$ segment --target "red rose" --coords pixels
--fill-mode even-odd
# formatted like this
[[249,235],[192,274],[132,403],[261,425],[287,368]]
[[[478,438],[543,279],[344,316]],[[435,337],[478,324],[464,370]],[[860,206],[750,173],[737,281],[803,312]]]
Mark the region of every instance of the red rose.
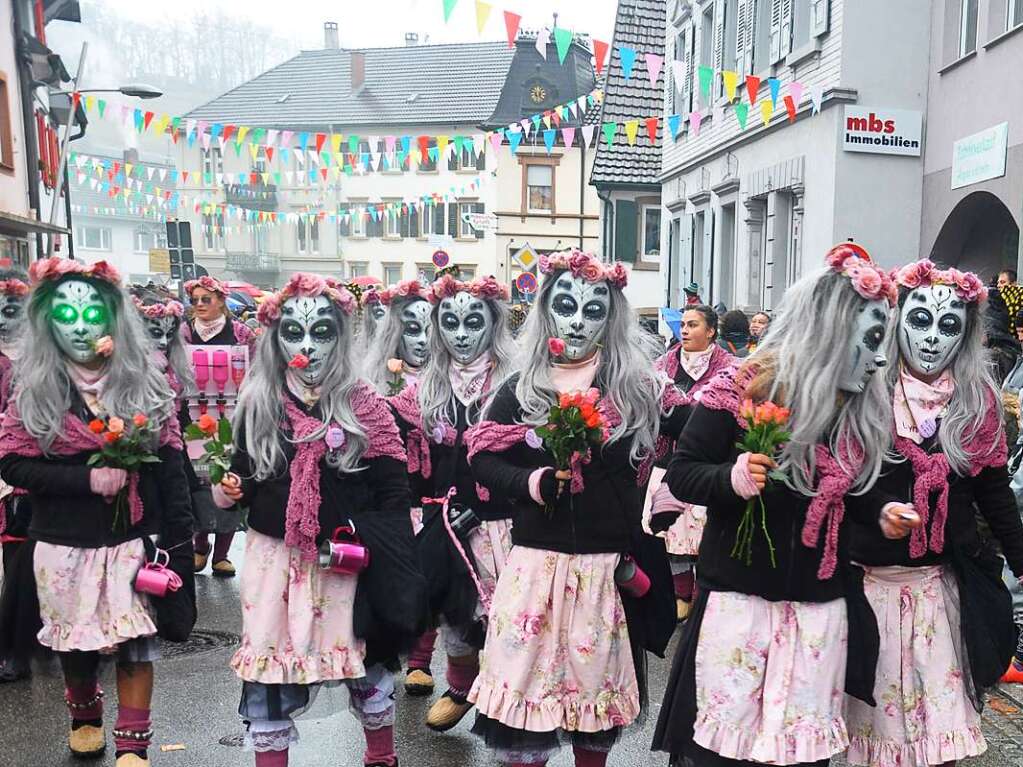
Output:
[[296,369],[304,369],[310,364],[307,356],[303,354],[295,354],[288,364],[288,367]]
[[102,433],[105,429],[105,425],[103,421],[99,419],[93,419],[88,425],[89,430],[93,433],[98,435]]
[[105,440],[108,444],[112,444],[116,442],[121,438],[121,433],[107,432],[104,436]]
[[559,356],[565,353],[566,347],[565,342],[559,338],[549,338],[547,342],[549,352],[555,356]]

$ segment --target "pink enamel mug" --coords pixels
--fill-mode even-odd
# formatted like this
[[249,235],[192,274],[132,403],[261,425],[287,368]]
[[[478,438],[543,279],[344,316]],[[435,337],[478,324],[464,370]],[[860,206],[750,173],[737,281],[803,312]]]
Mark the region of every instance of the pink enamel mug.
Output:
[[336,528],[332,537],[321,544],[319,551],[319,563],[321,568],[341,575],[357,575],[366,569],[370,562],[370,552],[357,535],[354,524],[350,520],[348,525]]
[[632,556],[624,555],[615,569],[614,578],[617,585],[626,593],[635,598],[642,598],[649,591],[651,584],[649,577],[638,565]]
[[144,593],[157,597],[164,597],[169,592],[176,591],[182,586],[182,582],[178,574],[168,568],[169,556],[166,551],[158,549],[153,562],[148,562],[141,567],[135,579],[135,590],[140,593]]

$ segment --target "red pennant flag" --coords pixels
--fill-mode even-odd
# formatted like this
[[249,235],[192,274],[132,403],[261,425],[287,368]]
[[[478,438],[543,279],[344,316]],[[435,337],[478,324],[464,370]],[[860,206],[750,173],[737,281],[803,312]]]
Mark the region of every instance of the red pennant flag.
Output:
[[787,95],[783,98],[790,122],[794,122],[796,119],[796,107],[792,95]]
[[255,185],[258,183],[259,177],[258,173],[254,172],[251,172],[249,177],[251,185]]
[[602,71],[609,47],[609,43],[595,39],[593,40],[594,54],[597,74],[599,75]]
[[506,26],[508,47],[513,49],[521,20],[521,15],[508,11],[504,11],[504,17]]
[[156,113],[149,111],[144,112],[144,130],[148,128],[154,117]]
[[316,135],[315,142],[316,152],[320,153],[324,144],[326,140],[326,135],[322,133],[317,133]]
[[236,125],[225,124],[223,130],[223,139],[225,142],[229,141],[231,136],[235,133],[236,129]]
[[121,166],[120,162],[115,161],[113,164],[113,174],[117,174],[120,170]]
[[272,162],[274,151],[273,147],[267,145],[265,149],[266,157],[268,162]]
[[645,122],[647,130],[651,143],[655,145],[656,140],[659,118],[657,116],[646,118]]
[[560,127],[560,118],[557,112],[550,112],[550,116],[553,121],[556,128]]
[[189,172],[187,171],[181,171],[182,182],[183,184],[187,183]]
[[321,167],[320,170],[320,174],[323,180],[326,181],[327,177],[328,169],[325,167]]
[[755,105],[757,101],[758,92],[761,81],[759,77],[751,75],[746,76],[746,86],[750,104]]
[[81,94],[76,91],[72,93],[72,99],[74,108],[77,108],[79,104],[81,99]]
[[417,142],[421,155],[421,161],[425,163],[428,159],[429,137],[424,135],[417,138]]

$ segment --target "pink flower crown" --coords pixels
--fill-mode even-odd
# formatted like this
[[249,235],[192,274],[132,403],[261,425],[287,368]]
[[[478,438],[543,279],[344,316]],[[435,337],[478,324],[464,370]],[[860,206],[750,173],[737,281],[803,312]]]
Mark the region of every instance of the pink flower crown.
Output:
[[628,281],[628,272],[622,263],[605,264],[594,255],[577,249],[541,256],[539,262],[539,271],[545,275],[562,270],[571,271],[572,275],[583,279],[591,283],[606,281],[611,285],[619,289],[624,289]]
[[69,275],[75,275],[105,281],[120,288],[121,276],[117,269],[106,261],[100,261],[90,264],[81,261],[51,257],[33,263],[29,270],[29,276],[32,282],[36,284],[46,280],[59,280]]
[[401,280],[395,285],[389,287],[383,290],[379,291],[379,303],[389,307],[392,302],[398,299],[409,298],[421,298],[425,300],[431,300],[432,293],[429,288],[423,285],[417,280]]
[[227,290],[221,282],[205,274],[197,279],[186,281],[184,284],[184,290],[186,294],[190,296],[195,288],[202,288],[210,292],[214,292],[226,298],[227,296]]
[[897,303],[898,296],[896,286],[888,274],[873,262],[868,252],[857,244],[849,242],[836,245],[829,250],[826,256],[826,263],[832,270],[849,278],[855,291],[863,298],[869,300],[886,300],[893,308]]
[[377,287],[370,287],[364,291],[363,291],[360,304],[364,307],[371,305],[376,305],[381,303],[381,289]]
[[309,273],[298,272],[294,274],[281,290],[266,297],[258,309],[257,318],[260,323],[268,327],[280,318],[282,305],[289,299],[296,297],[314,297],[325,296],[336,305],[346,316],[350,316],[356,310],[356,301],[353,295],[338,281]]
[[974,273],[961,271],[955,268],[940,269],[930,259],[923,259],[893,270],[891,275],[894,282],[900,287],[912,289],[922,286],[941,285],[952,287],[961,299],[970,303],[986,300],[988,292],[981,279]]
[[436,303],[445,298],[449,298],[461,292],[466,292],[478,298],[505,301],[510,300],[510,290],[508,286],[500,282],[492,275],[479,278],[468,282],[460,281],[449,275],[445,275],[432,284],[432,291],[431,302]]
[[27,295],[30,291],[30,286],[15,277],[7,280],[0,280],[0,294],[21,297]]
[[182,304],[175,300],[168,300],[162,303],[157,303],[146,305],[138,298],[133,296],[132,301],[142,316],[147,319],[159,319],[167,317],[181,318],[184,314],[184,308]]

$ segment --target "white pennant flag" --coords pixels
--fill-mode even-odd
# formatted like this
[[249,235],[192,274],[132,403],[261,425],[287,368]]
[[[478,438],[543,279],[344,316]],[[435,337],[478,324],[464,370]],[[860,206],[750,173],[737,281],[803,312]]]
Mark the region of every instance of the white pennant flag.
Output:
[[532,125],[531,121],[527,119],[522,119],[519,124],[522,128],[523,134],[523,139],[528,139],[530,129]]
[[586,149],[588,149],[593,139],[594,133],[597,126],[595,125],[586,125],[581,128],[581,131]]
[[481,133],[473,135],[474,151],[477,156],[481,156],[485,153],[486,140],[485,135]]
[[680,91],[683,85],[686,81],[686,70],[684,61],[674,60],[671,63],[674,82],[674,87],[676,91]]
[[547,49],[550,38],[550,33],[545,27],[537,33],[537,38],[535,46],[539,54],[546,60],[547,58]]
[[275,129],[268,129],[266,136],[266,145],[269,147],[273,147],[276,142],[279,130]]
[[162,182],[166,181],[168,171],[166,168],[162,168],[159,170],[160,180]]
[[579,110],[581,114],[585,113],[587,105],[587,96],[583,95],[578,97],[577,101]]

